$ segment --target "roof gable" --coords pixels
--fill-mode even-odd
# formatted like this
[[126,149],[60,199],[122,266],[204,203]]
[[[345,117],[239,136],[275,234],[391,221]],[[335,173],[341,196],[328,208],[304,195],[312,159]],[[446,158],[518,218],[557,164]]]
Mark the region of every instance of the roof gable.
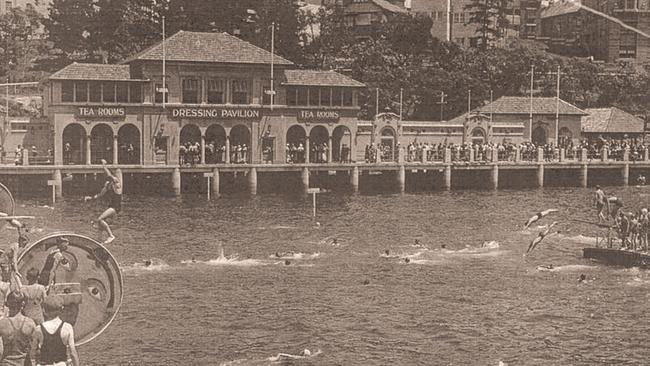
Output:
[[[271,53],[265,50],[226,33],[220,33],[179,31],[165,40],[165,61],[188,62],[224,63],[245,64],[271,64]],[[138,60],[151,61],[162,61],[162,40],[125,61],[127,63]],[[273,63],[277,65],[293,65],[293,63],[279,56],[275,55]]]
[[76,62],[69,65],[49,76],[49,80],[94,80],[119,81],[132,80],[130,77],[130,69],[129,65],[91,64],[93,63],[76,63]]
[[355,87],[363,87],[366,85],[347,76],[334,71],[306,70],[293,69],[291,70],[285,70],[284,73],[286,80],[283,84],[285,85],[306,86],[322,86]]
[[[530,114],[531,110],[531,98],[527,97],[510,97],[504,96],[485,106],[475,109],[483,113],[504,114]],[[532,114],[555,114],[557,108],[560,115],[586,115],[586,112],[567,102],[560,99],[557,105],[555,97],[532,97]]]
[[583,6],[580,0],[576,0],[568,1],[562,0],[552,4],[548,7],[542,10],[541,14],[541,18],[546,18],[563,15],[574,13],[578,12]]
[[613,106],[612,108],[601,108],[587,109],[588,115],[582,118],[582,128],[584,133],[643,133],[645,122],[640,118]]

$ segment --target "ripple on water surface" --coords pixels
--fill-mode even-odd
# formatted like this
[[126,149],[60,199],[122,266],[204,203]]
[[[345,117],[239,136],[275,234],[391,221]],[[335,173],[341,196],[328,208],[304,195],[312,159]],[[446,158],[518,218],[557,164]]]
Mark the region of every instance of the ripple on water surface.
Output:
[[[224,197],[207,203],[203,197],[165,198],[128,196],[121,214],[112,221],[118,240],[108,246],[124,267],[126,292],[123,307],[115,322],[102,336],[79,350],[86,365],[135,364],[247,365],[272,363],[370,365],[461,365],[540,365],[644,364],[650,355],[647,345],[648,272],[606,267],[581,259],[581,249],[602,232],[589,224],[570,222],[572,218],[592,220],[591,191],[580,188],[510,191],[471,191],[375,196],[326,194],[319,196],[318,219],[322,226],[316,228],[311,218],[311,198],[299,196]],[[44,233],[66,229],[98,237],[88,222],[103,208],[68,197],[53,210],[41,206],[45,202],[23,201],[16,213],[39,216],[31,225]],[[527,258],[521,257],[531,240],[551,221],[557,221],[570,232],[547,237]],[[521,231],[526,218],[546,208],[560,208],[560,212],[535,224],[535,229]],[[322,352],[315,358],[273,361],[278,354],[298,355],[306,349]],[[626,202],[648,206],[647,198],[635,196],[633,189],[615,192]],[[6,243],[16,233],[4,228],[0,236]],[[582,273],[587,281],[577,281]]]

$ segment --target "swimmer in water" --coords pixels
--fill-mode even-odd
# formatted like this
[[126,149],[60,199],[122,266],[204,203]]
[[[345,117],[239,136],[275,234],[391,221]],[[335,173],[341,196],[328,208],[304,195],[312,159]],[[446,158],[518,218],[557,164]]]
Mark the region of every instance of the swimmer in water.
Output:
[[548,228],[538,234],[538,235],[530,244],[527,250],[525,255],[526,255],[536,248],[535,247],[548,235],[549,235],[550,231],[550,230],[558,223],[556,222],[551,223]]
[[551,213],[557,212],[560,210],[554,209],[550,209],[543,211],[539,212],[527,220],[527,221],[524,225],[524,229],[526,229],[532,224],[538,221]]
[[148,267],[152,265],[152,261],[150,260],[145,260],[144,263],[145,267]]
[[390,251],[387,249],[388,250],[384,250],[386,251],[384,252],[386,256],[389,256],[390,255]]
[[583,283],[581,282],[585,282],[586,278],[586,275],[585,274],[581,274],[578,279],[578,282]]
[[410,263],[410,259],[409,258],[405,258],[405,263]]

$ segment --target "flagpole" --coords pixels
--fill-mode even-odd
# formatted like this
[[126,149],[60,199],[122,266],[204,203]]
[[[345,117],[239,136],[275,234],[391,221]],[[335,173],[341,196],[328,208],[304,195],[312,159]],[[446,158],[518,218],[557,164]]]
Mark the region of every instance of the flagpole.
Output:
[[273,110],[274,100],[274,40],[275,26],[275,22],[272,22],[271,41],[271,76],[270,74],[271,80],[271,96],[271,100],[270,98],[271,104],[270,109]]
[[533,113],[533,99],[534,77],[534,65],[531,65],[530,89],[530,100],[529,121],[529,141],[532,142],[532,135]]
[[556,101],[556,119],[555,123],[556,137],[556,146],[559,147],[559,112],[560,90],[560,75],[561,70],[560,65],[558,65],[557,70],[557,80]]
[[162,90],[163,88],[162,95],[162,106],[164,110],[166,106],[166,94],[167,90],[166,85],[166,57],[165,34],[165,15],[162,18],[162,74],[163,72],[162,79]]
[[401,122],[402,118],[402,102],[404,99],[404,88],[399,88],[399,119]]
[[492,105],[493,101],[493,90],[490,90],[490,124],[492,124],[493,112],[494,106]]
[[468,102],[467,109],[468,117],[469,119],[471,108],[471,90],[472,89],[468,90]]
[[376,88],[376,111],[375,118],[376,120],[378,113],[379,115],[379,90],[380,89]]

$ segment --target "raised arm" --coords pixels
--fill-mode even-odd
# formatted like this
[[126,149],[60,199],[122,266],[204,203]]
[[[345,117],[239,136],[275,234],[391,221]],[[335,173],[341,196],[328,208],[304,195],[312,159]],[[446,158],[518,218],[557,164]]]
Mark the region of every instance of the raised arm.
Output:
[[113,175],[109,169],[106,166],[107,163],[106,160],[102,159],[101,161],[103,169],[106,175],[110,177],[114,182],[118,181],[117,177]]

